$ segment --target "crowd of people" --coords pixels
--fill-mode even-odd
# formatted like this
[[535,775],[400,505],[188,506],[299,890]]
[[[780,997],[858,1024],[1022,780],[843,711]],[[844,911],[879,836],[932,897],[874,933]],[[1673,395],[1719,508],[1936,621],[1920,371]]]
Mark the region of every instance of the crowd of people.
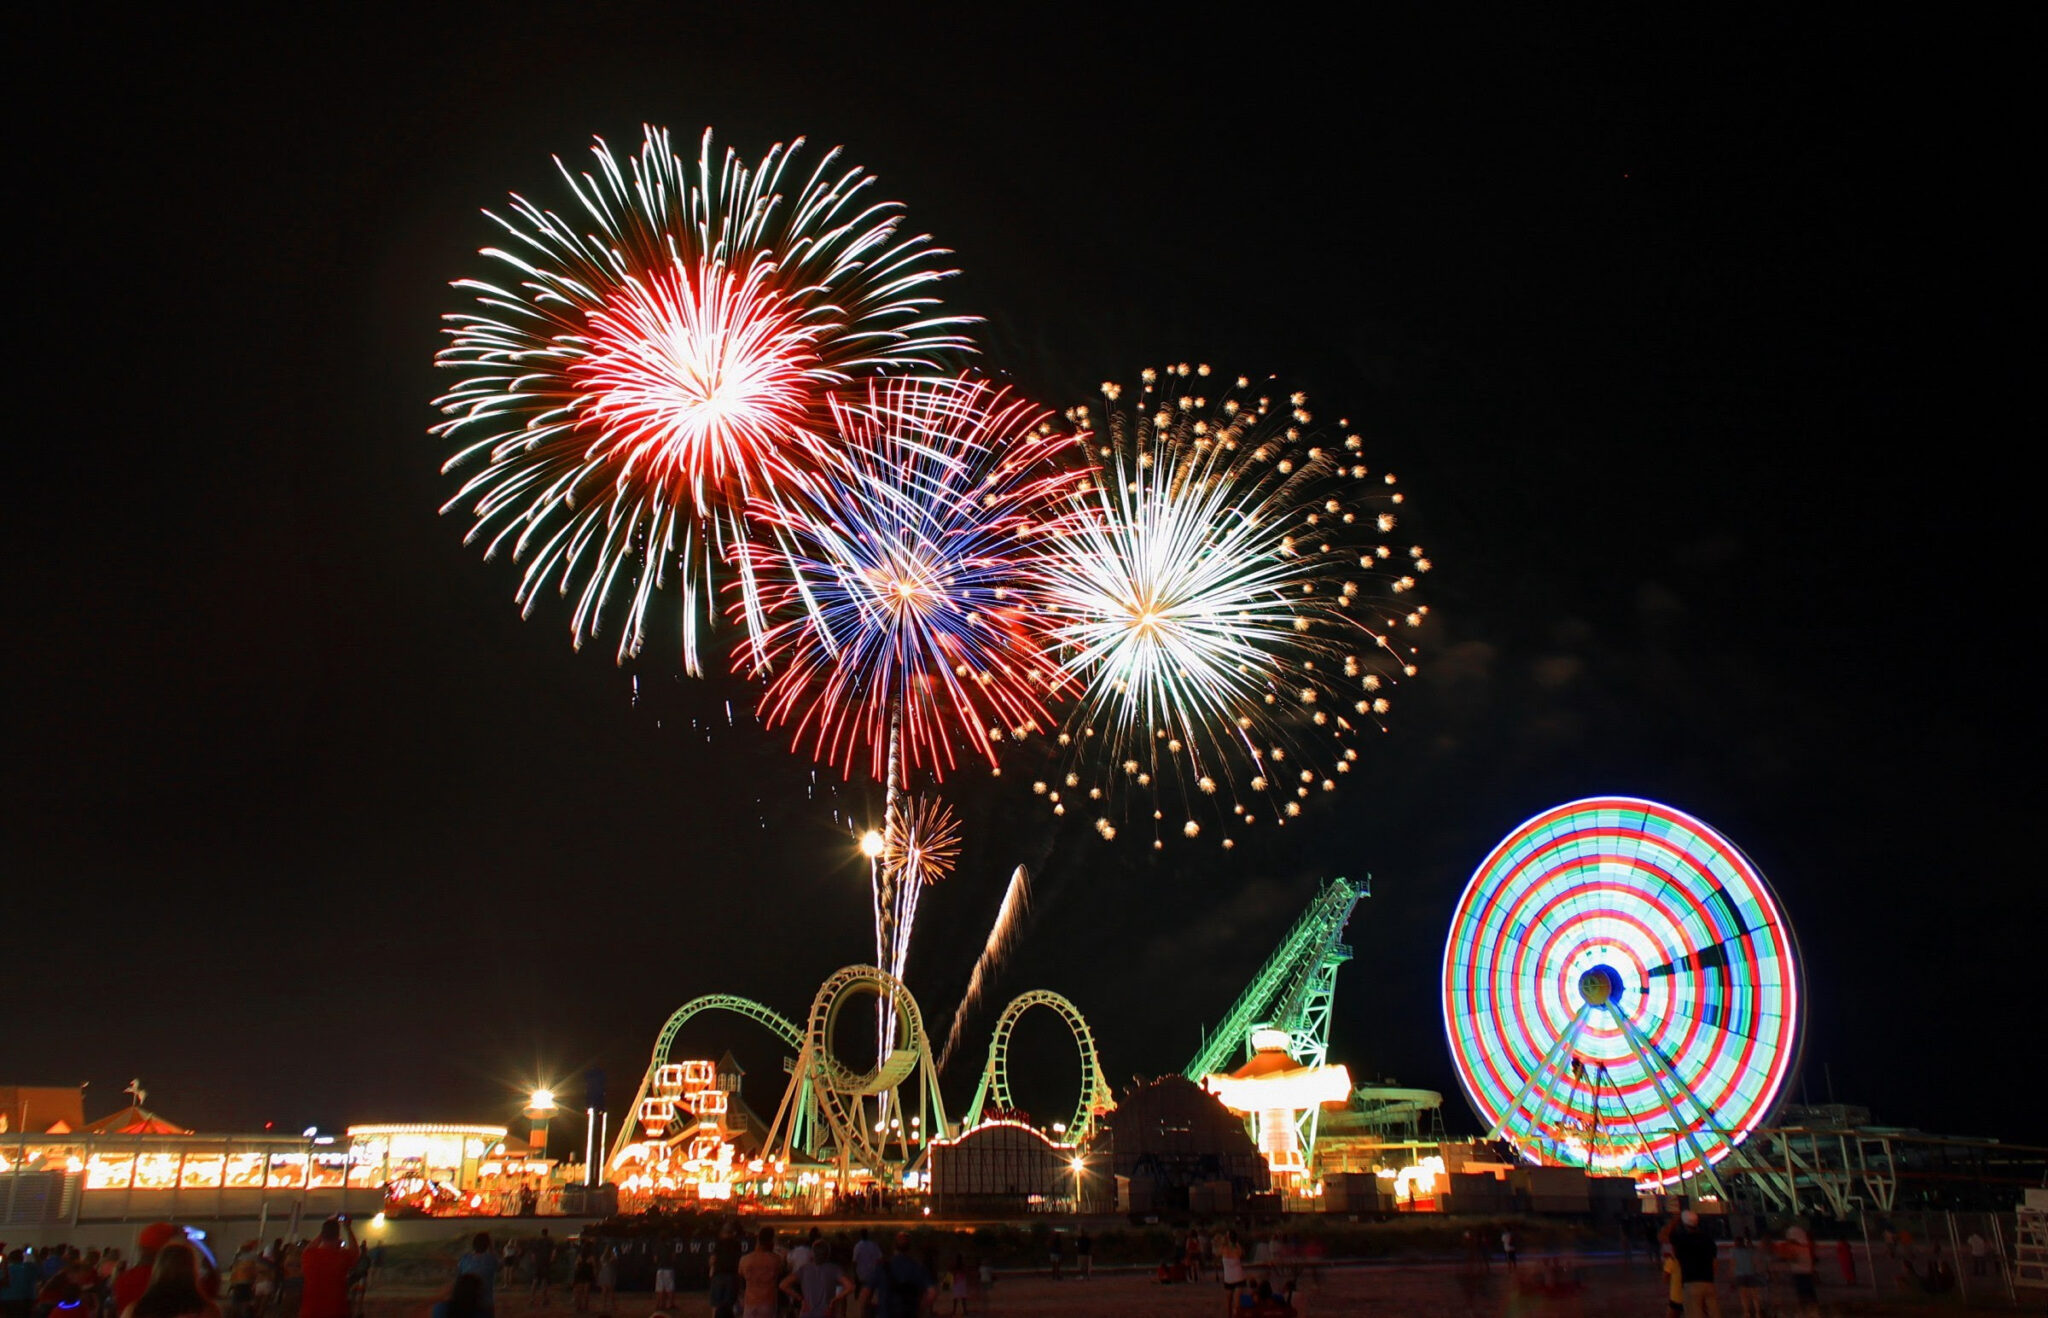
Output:
[[1760,1239],[1741,1228],[1735,1232],[1724,1263],[1720,1239],[1704,1227],[1697,1212],[1686,1210],[1669,1220],[1660,1231],[1661,1267],[1670,1314],[1677,1318],[1721,1318],[1720,1281],[1724,1272],[1732,1279],[1743,1318],[1762,1318],[1773,1274],[1784,1272],[1792,1287],[1794,1311],[1800,1314],[1818,1314],[1817,1269],[1818,1248],[1807,1230],[1795,1222],[1776,1243]]
[[[865,1228],[828,1238],[818,1227],[790,1234],[767,1225],[747,1232],[730,1218],[714,1236],[608,1239],[594,1235],[557,1241],[545,1226],[535,1236],[500,1242],[479,1231],[459,1258],[433,1318],[497,1318],[501,1297],[523,1285],[529,1312],[549,1309],[562,1285],[576,1314],[614,1315],[619,1289],[653,1290],[653,1318],[673,1318],[680,1276],[691,1290],[707,1289],[714,1318],[956,1318],[987,1312],[996,1277],[988,1261],[957,1254],[943,1263],[935,1246],[914,1249],[910,1233],[896,1232],[888,1249]],[[141,1230],[131,1259],[117,1249],[0,1247],[0,1318],[361,1318],[368,1287],[381,1269],[383,1247],[362,1245],[345,1215],[324,1221],[311,1241],[247,1241],[222,1265],[200,1231],[159,1222]],[[1742,1318],[1787,1311],[1769,1304],[1774,1283],[1790,1291],[1793,1313],[1817,1313],[1820,1264],[1825,1259],[1843,1284],[1857,1283],[1856,1259],[1845,1239],[1822,1246],[1797,1222],[1775,1239],[1754,1236],[1740,1223],[1725,1242],[1687,1210],[1669,1218],[1656,1233],[1660,1284],[1672,1318],[1719,1318],[1728,1283]],[[1220,1282],[1228,1318],[1293,1318],[1296,1288],[1317,1278],[1324,1261],[1321,1241],[1278,1231],[1254,1237],[1220,1225],[1212,1230],[1189,1229],[1157,1267],[1158,1282]],[[1518,1267],[1519,1243],[1511,1226],[1497,1236],[1509,1283],[1518,1292],[1567,1294],[1585,1283],[1570,1257],[1547,1254]],[[1953,1289],[1956,1271],[1938,1249],[1921,1249],[1909,1232],[1885,1230],[1883,1252],[1906,1289]],[[1054,1280],[1090,1278],[1095,1242],[1084,1228],[1047,1237],[1047,1270]],[[1468,1229],[1464,1270],[1478,1286],[1491,1269],[1492,1235]],[[1969,1275],[1988,1276],[1996,1252],[1974,1231],[1967,1239]]]
[[448,1293],[434,1306],[434,1318],[496,1318],[498,1296],[515,1283],[525,1284],[529,1311],[550,1307],[557,1286],[566,1280],[571,1307],[578,1314],[613,1315],[622,1277],[631,1271],[643,1281],[651,1270],[654,1318],[672,1318],[679,1274],[690,1261],[693,1282],[707,1285],[714,1318],[920,1318],[920,1314],[959,1318],[985,1311],[993,1270],[957,1254],[943,1267],[934,1250],[914,1251],[909,1233],[897,1233],[889,1250],[862,1228],[850,1238],[827,1238],[820,1228],[781,1236],[773,1226],[743,1233],[731,1220],[710,1240],[662,1238],[616,1242],[595,1236],[557,1242],[544,1227],[536,1237],[494,1245],[489,1234],[479,1233],[457,1263]]
[[[1227,1315],[1260,1318],[1293,1318],[1295,1293],[1304,1278],[1315,1279],[1325,1263],[1325,1247],[1320,1240],[1305,1239],[1293,1233],[1271,1232],[1248,1241],[1234,1228],[1219,1225],[1209,1232],[1190,1227],[1177,1250],[1159,1262],[1154,1279],[1162,1283],[1200,1282],[1207,1276],[1221,1283]],[[1085,1233],[1076,1240],[1076,1251],[1086,1260],[1090,1251]],[[1053,1275],[1059,1275],[1056,1258]]]
[[326,1221],[313,1241],[246,1242],[223,1270],[201,1232],[167,1223],[153,1223],[139,1232],[134,1260],[124,1260],[119,1249],[86,1249],[60,1244],[37,1249],[0,1247],[0,1314],[7,1318],[350,1318],[361,1311],[361,1299],[379,1251],[360,1248],[345,1217]]

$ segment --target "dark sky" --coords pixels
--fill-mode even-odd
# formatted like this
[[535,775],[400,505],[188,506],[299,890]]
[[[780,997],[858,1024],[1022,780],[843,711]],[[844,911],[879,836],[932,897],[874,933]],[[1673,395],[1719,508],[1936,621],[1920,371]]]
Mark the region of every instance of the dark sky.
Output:
[[[699,992],[740,991],[797,1015],[826,973],[871,952],[863,877],[833,816],[872,794],[811,792],[809,764],[724,706],[736,685],[683,682],[658,644],[632,669],[571,648],[560,608],[519,621],[509,569],[463,548],[430,437],[437,321],[492,233],[477,212],[514,189],[552,197],[549,158],[663,123],[688,140],[708,124],[749,154],[797,134],[847,146],[965,266],[952,303],[985,316],[990,362],[1061,406],[1146,365],[1186,359],[1290,376],[1371,428],[1436,561],[1424,663],[1355,792],[1265,846],[1105,847],[1084,825],[1050,837],[1011,779],[961,788],[971,839],[960,877],[928,898],[910,976],[931,1018],[948,1019],[1013,863],[1045,855],[1036,923],[994,996],[1049,986],[1083,1006],[1117,1078],[1178,1068],[1325,875],[1373,873],[1338,996],[1335,1056],[1359,1073],[1444,1088],[1453,1127],[1470,1127],[1443,1045],[1434,982],[1452,899],[1498,836],[1547,804],[1609,790],[1667,799],[1735,837],[1774,880],[1805,947],[1812,995],[1806,1083],[1926,1128],[2039,1138],[2038,630],[2017,531],[2038,521],[2014,459],[2038,422],[2019,394],[2025,176],[2017,32],[1701,17],[1504,27],[1474,12],[1427,28],[1273,23],[1255,6],[1214,22],[964,5],[926,10],[669,5],[444,6],[228,26],[201,12],[155,10],[23,33],[11,202],[16,379],[8,559],[3,1082],[91,1083],[100,1108],[134,1075],[164,1114],[205,1127],[510,1116],[516,1086],[601,1064],[622,1107],[665,1013]],[[1046,1021],[1024,1030],[1026,1106],[1071,1102],[1071,1057]],[[686,1040],[776,1066],[746,1025],[724,1021]]]

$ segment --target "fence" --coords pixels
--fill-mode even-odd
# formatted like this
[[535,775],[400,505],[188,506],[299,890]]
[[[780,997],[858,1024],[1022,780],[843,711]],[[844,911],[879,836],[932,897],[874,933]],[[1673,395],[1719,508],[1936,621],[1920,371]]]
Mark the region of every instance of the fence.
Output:
[[1862,1214],[1861,1227],[1868,1245],[1867,1284],[1874,1293],[1952,1295],[1965,1300],[2012,1299],[2031,1293],[2016,1286],[2017,1213],[1921,1211]]

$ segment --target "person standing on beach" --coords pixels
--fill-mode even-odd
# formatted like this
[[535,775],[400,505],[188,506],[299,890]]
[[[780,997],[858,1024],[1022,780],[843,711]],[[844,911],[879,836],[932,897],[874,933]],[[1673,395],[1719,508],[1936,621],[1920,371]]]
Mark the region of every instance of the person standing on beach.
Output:
[[734,1318],[740,1294],[738,1268],[742,1255],[735,1225],[729,1220],[723,1224],[713,1245],[709,1284],[709,1300],[715,1318]]
[[791,1268],[782,1281],[780,1289],[798,1303],[798,1318],[832,1318],[855,1289],[853,1280],[832,1258],[830,1245],[820,1238],[805,1243],[805,1262],[800,1266]]
[[456,1265],[456,1276],[474,1276],[479,1279],[478,1308],[486,1315],[495,1314],[495,1287],[502,1268],[500,1261],[492,1249],[491,1236],[485,1232],[478,1232],[473,1236],[470,1251],[461,1256]]
[[778,1286],[783,1270],[783,1260],[774,1248],[775,1232],[774,1227],[762,1227],[759,1232],[756,1247],[738,1261],[738,1274],[741,1285],[741,1318],[776,1318]]
[[556,1245],[547,1228],[543,1227],[538,1238],[530,1246],[527,1252],[530,1266],[529,1307],[545,1307],[549,1304]]
[[911,1238],[909,1232],[899,1232],[896,1237],[894,1251],[883,1267],[878,1294],[879,1303],[878,1318],[919,1318],[935,1296],[935,1285],[929,1272],[911,1252]]
[[1243,1247],[1234,1230],[1225,1233],[1223,1242],[1217,1251],[1222,1285],[1226,1298],[1226,1315],[1234,1313],[1238,1302],[1238,1292],[1245,1282]]
[[864,1318],[875,1310],[885,1257],[881,1246],[873,1241],[867,1228],[862,1227],[852,1248],[850,1258],[855,1290],[846,1305],[848,1318]]
[[[301,1318],[350,1318],[349,1277],[360,1258],[361,1251],[350,1222],[345,1218],[330,1217],[321,1223],[317,1239],[300,1254],[301,1290],[299,1309]],[[345,1246],[341,1241],[345,1230],[347,1239]]]
[[[596,1269],[590,1246],[578,1250],[572,1273],[572,1292],[574,1312],[586,1314],[589,1310],[589,1297],[596,1278]],[[722,1313],[721,1318],[731,1318],[729,1309]],[[714,1298],[716,1293],[714,1282]]]
[[654,1306],[656,1310],[667,1312],[673,1311],[675,1300],[677,1252],[675,1246],[665,1238],[660,1243],[655,1254],[654,1289]]
[[1715,1281],[1715,1273],[1718,1260],[1718,1245],[1714,1237],[1703,1228],[1698,1213],[1688,1209],[1666,1228],[1665,1233],[1679,1267],[1687,1318],[1721,1318]]
[[1804,1314],[1817,1314],[1819,1310],[1816,1285],[1815,1248],[1805,1227],[1796,1222],[1785,1231],[1784,1239],[1789,1271],[1794,1287],[1797,1310]]

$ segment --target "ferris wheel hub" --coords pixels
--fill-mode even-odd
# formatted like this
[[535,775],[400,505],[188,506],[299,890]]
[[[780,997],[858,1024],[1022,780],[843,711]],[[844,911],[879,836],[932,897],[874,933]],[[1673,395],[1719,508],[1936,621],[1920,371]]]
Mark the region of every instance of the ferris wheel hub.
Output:
[[1579,993],[1586,1003],[1597,1006],[1613,1003],[1616,1007],[1623,988],[1620,976],[1612,967],[1601,963],[1584,972],[1578,982]]

